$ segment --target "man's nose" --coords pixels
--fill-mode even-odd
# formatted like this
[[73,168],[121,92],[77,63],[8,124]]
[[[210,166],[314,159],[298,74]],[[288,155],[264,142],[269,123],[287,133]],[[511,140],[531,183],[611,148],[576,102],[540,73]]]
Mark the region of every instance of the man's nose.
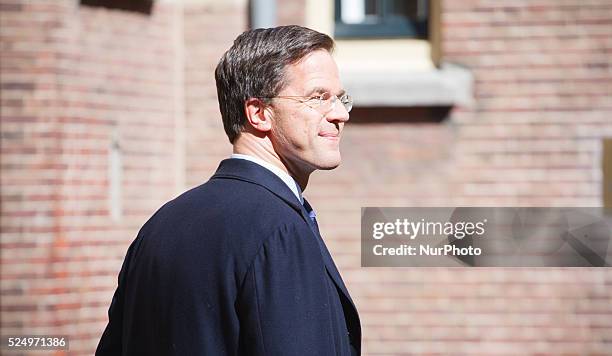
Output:
[[328,121],[336,121],[345,122],[349,120],[349,113],[346,109],[342,102],[338,99],[337,98],[332,107],[332,110],[327,114],[324,116],[326,117]]

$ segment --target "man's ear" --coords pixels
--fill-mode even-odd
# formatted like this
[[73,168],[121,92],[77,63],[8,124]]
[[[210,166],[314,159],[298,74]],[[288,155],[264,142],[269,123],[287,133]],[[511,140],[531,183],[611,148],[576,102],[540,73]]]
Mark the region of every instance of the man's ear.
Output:
[[266,104],[260,99],[256,98],[250,98],[245,101],[244,109],[248,123],[257,131],[266,132],[270,131],[272,126],[271,121],[271,112],[267,108]]

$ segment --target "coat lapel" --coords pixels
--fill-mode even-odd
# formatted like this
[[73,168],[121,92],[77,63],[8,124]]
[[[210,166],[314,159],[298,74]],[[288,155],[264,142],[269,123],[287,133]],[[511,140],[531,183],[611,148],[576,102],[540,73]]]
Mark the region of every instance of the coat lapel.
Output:
[[331,255],[324,242],[318,228],[315,224],[310,218],[309,214],[306,210],[307,208],[312,209],[312,208],[306,199],[304,199],[304,205],[301,210],[302,216],[306,221],[310,227],[314,234],[316,238],[319,245],[324,262],[328,273],[336,285],[350,302],[353,308],[357,309],[356,308],[334,262]]

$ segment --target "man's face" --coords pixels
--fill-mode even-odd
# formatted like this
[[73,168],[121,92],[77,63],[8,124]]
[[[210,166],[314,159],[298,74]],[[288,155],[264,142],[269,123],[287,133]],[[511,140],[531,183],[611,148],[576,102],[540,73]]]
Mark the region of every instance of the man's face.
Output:
[[[326,113],[319,110],[312,105],[295,100],[289,100],[278,98],[273,101],[272,131],[270,137],[275,150],[289,170],[294,173],[311,172],[317,169],[334,169],[340,164],[341,158],[339,150],[339,143],[344,124],[349,118],[349,114],[338,99],[332,110]],[[339,97],[344,92],[340,81],[336,64],[329,52],[322,50],[318,50],[311,53],[295,64],[285,67],[287,85],[277,96],[302,96],[309,97],[328,92]]]

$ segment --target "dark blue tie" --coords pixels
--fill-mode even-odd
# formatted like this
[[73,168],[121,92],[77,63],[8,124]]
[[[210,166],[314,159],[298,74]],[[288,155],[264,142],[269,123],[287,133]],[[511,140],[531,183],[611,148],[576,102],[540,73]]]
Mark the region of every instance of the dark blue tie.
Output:
[[303,203],[304,207],[310,218],[316,228],[317,232],[320,236],[320,233],[318,225],[316,218],[316,214],[312,207],[308,202],[305,198]]

